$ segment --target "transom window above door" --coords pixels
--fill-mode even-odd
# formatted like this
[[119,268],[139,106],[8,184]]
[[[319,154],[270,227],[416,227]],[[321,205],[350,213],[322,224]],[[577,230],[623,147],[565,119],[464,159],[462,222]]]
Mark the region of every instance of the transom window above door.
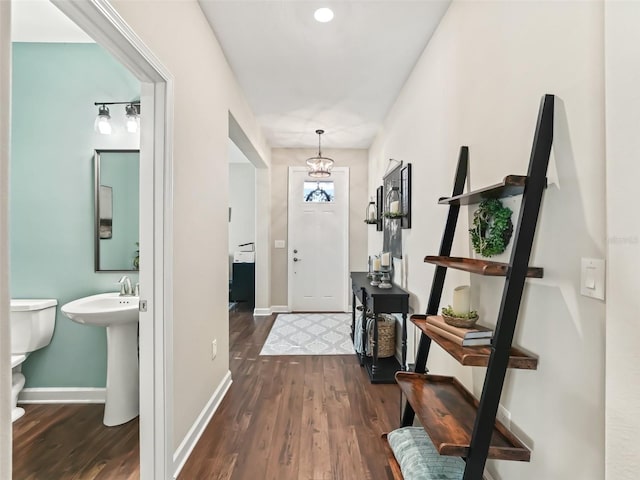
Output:
[[335,189],[333,181],[305,181],[303,185],[303,201],[306,203],[321,203],[334,202],[335,198]]

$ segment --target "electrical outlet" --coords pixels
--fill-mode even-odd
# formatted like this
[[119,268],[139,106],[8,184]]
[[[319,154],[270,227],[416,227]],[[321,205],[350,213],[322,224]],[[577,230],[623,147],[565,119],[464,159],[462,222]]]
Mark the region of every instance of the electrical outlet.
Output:
[[214,339],[211,344],[211,359],[213,360],[216,358],[217,354],[217,339]]

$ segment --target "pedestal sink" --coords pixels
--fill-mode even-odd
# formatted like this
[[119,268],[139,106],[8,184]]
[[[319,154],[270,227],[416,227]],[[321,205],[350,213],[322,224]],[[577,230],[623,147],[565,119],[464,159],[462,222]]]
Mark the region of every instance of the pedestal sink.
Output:
[[107,372],[105,409],[103,422],[107,427],[123,424],[139,415],[139,383],[137,331],[139,314],[139,296],[122,296],[118,293],[104,293],[78,299],[62,306],[61,310],[64,315],[78,323],[106,327],[107,339]]

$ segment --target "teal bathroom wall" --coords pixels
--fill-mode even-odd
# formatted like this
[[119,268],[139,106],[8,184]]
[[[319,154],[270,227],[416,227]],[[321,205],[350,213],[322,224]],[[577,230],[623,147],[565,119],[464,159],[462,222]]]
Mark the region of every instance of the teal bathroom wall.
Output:
[[[111,114],[114,133],[109,136],[99,135],[92,130],[96,113],[95,101],[127,101],[139,99],[140,82],[96,44],[59,44],[15,43],[13,47],[11,177],[10,184],[11,298],[55,298],[58,302],[55,332],[50,345],[30,355],[23,367],[28,387],[104,387],[106,379],[106,333],[104,328],[77,324],[62,315],[59,308],[66,302],[92,294],[117,290],[118,273],[95,273],[94,268],[94,194],[93,153],[95,149],[139,149],[139,135],[125,133],[123,106],[112,105]],[[132,281],[137,281],[137,275],[132,274]]]

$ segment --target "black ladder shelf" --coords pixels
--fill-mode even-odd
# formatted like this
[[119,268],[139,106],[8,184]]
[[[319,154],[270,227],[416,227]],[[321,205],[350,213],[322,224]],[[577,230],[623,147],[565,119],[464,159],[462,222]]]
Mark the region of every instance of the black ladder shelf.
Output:
[[[496,419],[497,412],[507,368],[537,369],[537,360],[512,346],[525,279],[529,277],[542,277],[543,269],[528,266],[543,193],[546,187],[546,175],[553,138],[554,95],[545,95],[541,101],[527,176],[508,175],[501,183],[463,194],[468,168],[468,147],[461,147],[452,196],[438,201],[450,207],[438,256],[427,256],[424,262],[436,264],[426,315],[413,315],[411,321],[422,331],[415,362],[415,372],[397,372],[396,379],[406,398],[402,419],[402,426],[412,426],[416,414],[439,454],[462,457],[466,462],[462,480],[482,480],[487,458],[520,461],[530,461],[530,451]],[[426,316],[438,314],[447,268],[458,269],[481,275],[505,276],[505,283],[491,347],[461,347],[426,330],[425,323]],[[511,257],[508,264],[450,256],[460,206],[477,203],[486,198],[502,198],[522,194],[519,217],[514,229]],[[434,341],[463,365],[486,366],[487,370],[480,400],[476,400],[455,378],[425,374],[427,360],[432,341]],[[395,458],[390,456],[391,469],[396,478],[402,478]]]

